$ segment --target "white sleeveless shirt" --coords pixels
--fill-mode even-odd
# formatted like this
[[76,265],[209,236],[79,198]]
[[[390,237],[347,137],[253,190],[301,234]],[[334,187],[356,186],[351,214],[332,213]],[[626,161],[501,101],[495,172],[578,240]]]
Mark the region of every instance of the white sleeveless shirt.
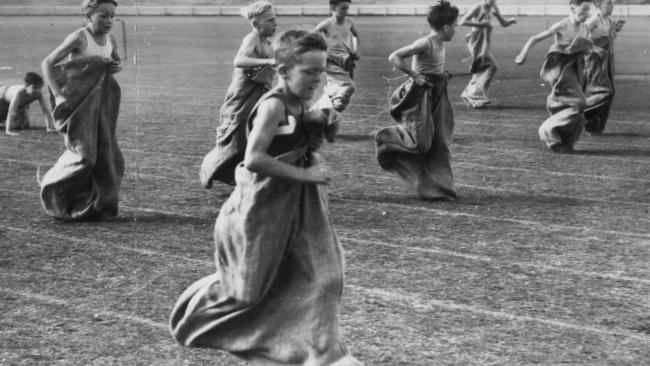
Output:
[[110,37],[108,33],[104,35],[104,45],[99,45],[95,40],[86,27],[82,28],[82,32],[86,38],[87,44],[86,49],[82,52],[74,56],[70,53],[70,59],[74,59],[82,57],[93,56],[99,56],[107,58],[111,58],[113,47]]

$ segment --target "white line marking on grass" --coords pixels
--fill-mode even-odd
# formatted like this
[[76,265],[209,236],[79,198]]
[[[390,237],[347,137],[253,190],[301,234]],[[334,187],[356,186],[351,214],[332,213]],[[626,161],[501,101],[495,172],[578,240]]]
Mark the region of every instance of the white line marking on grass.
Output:
[[593,174],[566,172],[554,171],[546,169],[533,169],[514,167],[502,167],[476,163],[462,162],[458,162],[454,165],[460,166],[477,167],[492,170],[507,170],[532,173],[540,173],[562,177],[567,176],[589,178],[594,178],[608,180],[640,182],[650,182],[650,179],[634,178]]
[[[502,155],[516,155],[520,156],[521,154],[536,155],[541,155],[541,149],[527,148],[514,148],[516,149],[509,148],[506,150],[502,148],[482,147],[469,145],[461,145],[455,144],[452,146],[453,150],[460,149],[472,150],[487,151]],[[637,160],[633,159],[602,156],[593,156],[593,158],[599,160],[604,160],[616,162],[625,162],[643,164],[650,164],[650,159]],[[576,154],[578,155],[565,155],[575,160],[585,158],[592,158],[592,156]],[[459,136],[476,136],[469,134],[462,134]]]
[[[612,280],[639,283],[646,285],[650,285],[650,279],[645,279],[641,278],[589,271],[576,270],[568,268],[534,263],[514,261],[501,261],[492,257],[436,248],[426,248],[409,245],[408,243],[402,244],[397,244],[383,241],[358,239],[340,235],[340,240],[344,242],[350,242],[359,244],[374,245],[408,251],[442,255],[466,259],[475,261],[505,265],[511,265],[523,268],[533,268],[545,271],[552,271],[571,274],[580,277],[586,277],[603,278]],[[457,244],[462,245],[467,243],[460,242]]]
[[[574,196],[566,196],[554,194],[542,193],[535,193],[534,196],[560,199],[570,198],[576,200],[591,202],[632,205],[635,206],[650,206],[650,202],[615,200],[608,200],[593,198]],[[533,196],[530,192],[513,189],[498,188],[490,186],[480,186],[456,182],[455,186],[490,192],[506,193]],[[355,176],[399,183],[401,181],[392,175],[378,175],[362,173],[363,170],[352,172],[340,170],[337,173],[353,177]],[[150,178],[156,180],[162,180],[173,181],[181,183],[188,183],[188,177],[183,179],[144,173],[133,173],[128,176],[134,179],[143,178]],[[28,161],[12,159],[0,158],[0,160],[7,160],[11,162],[39,167],[36,163]],[[516,168],[504,168],[494,167],[494,169],[518,169]],[[619,178],[623,180],[636,180],[633,178]],[[608,179],[617,179],[617,177],[611,177],[607,176]],[[601,177],[599,176],[584,175],[588,177]],[[40,166],[52,166],[47,164],[41,164]],[[142,150],[136,152],[145,153]],[[552,173],[560,174],[557,171]],[[5,189],[0,188],[3,192]],[[481,166],[480,164],[475,164]]]
[[84,304],[80,304],[72,302],[52,296],[25,291],[20,291],[2,287],[0,287],[0,291],[10,295],[19,296],[34,301],[51,305],[64,306],[67,308],[73,307],[77,313],[100,314],[106,315],[107,317],[114,318],[145,325],[162,330],[169,330],[168,325],[164,323],[156,322],[150,319],[108,310],[99,310]]
[[353,290],[381,298],[382,300],[405,304],[421,312],[435,312],[436,308],[441,308],[446,310],[475,313],[495,318],[499,318],[521,323],[538,323],[555,327],[570,329],[581,332],[602,334],[612,336],[618,336],[635,339],[645,342],[650,342],[650,337],[638,334],[622,331],[617,331],[569,323],[559,320],[512,314],[500,311],[489,310],[467,305],[459,304],[443,300],[423,298],[412,293],[408,293],[391,289],[391,291],[348,284],[346,287]]
[[[449,310],[475,313],[497,318],[503,318],[517,322],[533,322],[563,328],[568,328],[584,332],[595,333],[632,338],[643,341],[650,342],[650,337],[636,334],[573,324],[558,320],[519,315],[497,311],[436,299],[424,298],[411,292],[407,293],[395,289],[387,290],[356,285],[347,284],[346,288],[376,296],[385,301],[403,303],[419,311],[426,312],[434,311],[436,307]],[[18,291],[0,287],[0,291],[29,298],[34,300],[58,305],[69,306],[69,301],[51,296],[22,291]],[[146,318],[109,311],[101,311],[101,313],[117,318],[148,325],[157,328],[168,329],[166,324],[155,322]],[[84,240],[56,234],[60,239],[94,245],[100,245],[105,248],[114,244],[102,243],[92,240]],[[51,237],[53,233],[34,230],[27,230],[4,226],[0,226],[7,229]],[[85,305],[72,304],[80,312],[89,312],[96,313],[97,311]],[[177,259],[205,264],[212,264],[212,261],[191,259],[186,257],[181,257]],[[177,257],[154,251],[147,251],[164,258]],[[122,249],[135,251],[132,247],[114,246]],[[475,259],[481,257],[468,255],[465,258]],[[407,250],[413,250],[410,246]]]
[[[591,202],[632,205],[639,206],[649,206],[650,202],[616,200],[609,200],[575,196],[569,196],[544,193],[532,193],[529,191],[523,191],[515,189],[508,189],[489,186],[480,186],[455,182],[454,186],[484,191],[514,194],[518,194],[533,197],[544,197],[558,199],[568,199]],[[350,172],[339,170],[336,172],[349,176],[365,177],[379,180],[395,182],[403,186],[403,182],[398,178],[392,174],[382,175],[376,175],[365,173],[361,169],[358,171]]]
[[[53,232],[40,230],[33,228],[25,229],[12,226],[2,225],[0,223],[0,228],[26,234],[31,234],[45,237],[49,237],[68,241],[79,244],[91,244],[103,248],[111,247],[133,253],[145,256],[162,256],[166,258],[171,258],[201,265],[210,264],[212,263],[208,261],[194,259],[183,256],[165,253],[157,251],[137,248],[128,246],[115,244],[112,242],[106,242],[95,239],[83,239],[67,235],[60,234]],[[135,211],[151,212],[151,210],[141,209],[132,209]],[[157,213],[170,214],[164,211],[155,211]]]
[[[398,244],[377,240],[368,240],[352,238],[344,235],[339,235],[340,241],[382,246],[401,250],[451,256],[469,260],[504,265],[511,265],[526,268],[536,268],[541,270],[572,274],[578,277],[591,277],[645,284],[650,284],[650,280],[637,277],[623,276],[607,273],[576,270],[568,268],[534,263],[515,261],[503,261],[492,257],[436,248],[425,248],[404,244]],[[36,229],[24,229],[12,226],[0,225],[1,228],[26,234],[30,234],[70,241],[79,244],[91,244],[104,248],[110,247],[146,256],[160,256],[193,263],[199,265],[213,265],[210,261],[189,258],[184,256],[164,253],[159,251],[142,249],[97,240],[83,239]],[[153,213],[160,213],[172,216],[180,216],[199,219],[199,217],[171,212],[144,208],[122,207],[129,210]]]
[[[492,127],[501,127],[515,130],[518,129],[522,130],[526,128],[537,130],[539,125],[545,120],[541,120],[533,126],[534,125],[528,125],[524,123],[517,123],[501,122],[501,119],[496,116],[493,116],[494,119],[489,119],[488,122],[484,122],[476,120],[463,119],[459,118],[455,119],[456,126],[469,125],[474,125]],[[491,134],[481,133],[480,136],[499,137],[505,140],[511,138],[515,138],[518,136],[510,136],[502,134]],[[640,122],[628,121],[611,121],[608,123],[613,123],[633,125],[637,125],[641,124]],[[578,140],[578,144],[587,143],[595,143],[601,145],[609,145],[618,146],[621,144],[610,144],[599,142],[590,142],[582,139]],[[534,140],[539,141],[536,134],[524,137],[529,137]],[[516,116],[506,115],[508,116],[501,116],[509,118],[514,117],[524,119],[524,116]],[[527,120],[531,120],[531,116],[528,116]],[[645,125],[645,121],[643,121],[643,125]],[[602,136],[606,136],[606,134]]]
[[626,232],[611,230],[602,230],[589,227],[555,224],[536,221],[512,218],[488,216],[475,214],[423,207],[398,203],[382,202],[375,201],[369,202],[367,200],[337,197],[332,195],[330,201],[346,202],[353,203],[357,205],[366,205],[392,207],[407,208],[412,211],[422,211],[432,213],[440,216],[451,217],[461,217],[473,219],[479,219],[489,221],[494,221],[505,222],[545,229],[566,230],[597,233],[610,235],[627,236],[646,239],[650,239],[650,234]]

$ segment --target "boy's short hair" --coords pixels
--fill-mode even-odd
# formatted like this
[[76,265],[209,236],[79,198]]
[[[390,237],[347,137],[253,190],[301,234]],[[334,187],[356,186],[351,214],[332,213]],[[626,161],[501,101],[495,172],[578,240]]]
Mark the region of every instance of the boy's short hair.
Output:
[[330,6],[334,6],[339,5],[339,4],[345,2],[350,3],[353,1],[349,0],[330,0]]
[[266,1],[258,1],[248,6],[241,9],[241,15],[248,20],[253,20],[258,18],[265,13],[269,11],[273,10],[273,6],[270,2]]
[[32,72],[27,72],[25,76],[24,81],[25,85],[39,85],[43,86],[44,82],[42,78],[39,74]]
[[427,20],[429,24],[434,30],[438,30],[442,29],[446,25],[450,25],[454,23],[458,18],[459,12],[458,8],[452,5],[447,0],[441,0],[438,4],[430,7],[427,16]]
[[116,0],[84,0],[81,5],[83,14],[86,17],[90,17],[94,12],[99,5],[103,3],[110,3],[117,7],[118,5]]
[[327,51],[327,43],[321,34],[309,32],[305,30],[295,29],[291,29],[283,32],[277,36],[273,43],[274,57],[278,65],[282,64],[292,66],[301,62],[300,56],[305,53],[312,51]]
[[593,1],[591,0],[570,0],[569,3],[569,5],[579,6],[583,3],[587,2],[589,3],[593,3]]

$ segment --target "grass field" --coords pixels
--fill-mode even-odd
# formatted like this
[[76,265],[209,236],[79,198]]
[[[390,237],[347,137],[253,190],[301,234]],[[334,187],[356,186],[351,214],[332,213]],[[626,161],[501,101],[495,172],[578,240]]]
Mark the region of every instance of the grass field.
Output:
[[[397,77],[385,59],[390,52],[426,31],[423,18],[357,18],[362,40],[362,60],[357,73],[358,87],[337,143],[324,147],[333,178],[330,190],[331,215],[347,254],[346,284],[342,309],[342,329],[354,354],[368,365],[650,365],[650,108],[647,91],[650,72],[647,37],[650,27],[649,19],[631,18],[617,41],[617,96],[605,135],[598,137],[583,136],[574,155],[553,154],[537,139],[537,128],[546,116],[545,101],[548,88],[537,75],[548,43],[536,47],[524,67],[511,62],[527,38],[555,19],[519,18],[519,24],[507,29],[496,28],[493,48],[500,66],[491,91],[496,105],[486,110],[468,110],[458,97],[468,78],[454,78],[448,86],[457,121],[452,156],[460,201],[431,203],[416,200],[396,178],[380,170],[374,158],[373,130],[394,123],[384,111],[389,86],[383,78]],[[213,146],[219,107],[230,79],[232,58],[248,26],[238,18],[127,18],[130,62],[117,77],[123,91],[118,137],[127,162],[119,219],[106,223],[58,223],[41,211],[36,176],[52,166],[63,149],[62,138],[38,128],[13,136],[0,135],[0,311],[0,365],[241,365],[235,358],[215,351],[184,349],[174,343],[166,328],[169,312],[180,292],[195,280],[212,272],[212,228],[220,206],[232,189],[219,184],[210,191],[200,188],[197,170],[203,155]],[[3,51],[0,55],[0,68],[0,84],[19,82],[25,71],[38,70],[42,58],[72,30],[80,25],[81,18],[0,18]],[[467,56],[460,29],[447,50],[447,70],[463,73],[468,66],[460,61]],[[281,18],[282,26],[316,24],[316,18]],[[33,106],[32,124],[42,127],[42,118]]]

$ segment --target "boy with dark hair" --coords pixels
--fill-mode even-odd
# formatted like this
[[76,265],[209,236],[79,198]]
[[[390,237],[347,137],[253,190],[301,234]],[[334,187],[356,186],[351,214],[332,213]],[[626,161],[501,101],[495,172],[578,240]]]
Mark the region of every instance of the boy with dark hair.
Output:
[[[430,34],[417,40],[410,45],[401,48],[392,53],[389,58],[396,68],[408,75],[410,79],[400,86],[391,97],[391,115],[401,124],[379,130],[375,136],[377,148],[377,158],[381,167],[400,176],[416,193],[419,198],[432,200],[449,199],[456,199],[451,166],[451,155],[450,146],[454,124],[453,111],[447,95],[448,75],[444,72],[445,52],[445,42],[450,42],[454,35],[459,11],[447,1],[442,0],[439,4],[430,8],[427,18],[431,30]],[[413,57],[411,68],[406,62],[408,57]]]
[[585,25],[592,5],[591,0],[570,0],[570,13],[568,17],[552,25],[547,29],[531,37],[524,46],[514,61],[518,64],[523,64],[531,47],[543,40],[553,36],[555,41],[547,53],[540,74],[543,80],[551,85],[551,93],[547,99],[547,108],[551,116],[543,122],[538,131],[540,139],[546,142],[547,146],[554,151],[567,153],[572,152],[585,124],[584,110],[586,101],[584,91],[584,56],[593,49],[593,43],[589,38],[589,31]]
[[6,135],[18,135],[11,130],[29,129],[30,125],[28,114],[29,105],[34,101],[38,101],[45,118],[46,132],[56,132],[52,115],[50,110],[46,105],[43,94],[41,92],[44,82],[41,76],[33,72],[28,72],[25,76],[23,85],[16,85],[0,87],[0,127],[4,127]]
[[342,112],[348,105],[355,90],[355,85],[353,81],[353,71],[356,66],[355,62],[359,59],[358,50],[359,45],[358,34],[355,25],[347,16],[351,0],[330,0],[332,16],[318,24],[312,31],[322,33],[326,38],[328,45],[328,54],[326,74],[327,83],[324,89],[324,97],[330,100],[318,103],[324,107],[331,107],[338,112]]

